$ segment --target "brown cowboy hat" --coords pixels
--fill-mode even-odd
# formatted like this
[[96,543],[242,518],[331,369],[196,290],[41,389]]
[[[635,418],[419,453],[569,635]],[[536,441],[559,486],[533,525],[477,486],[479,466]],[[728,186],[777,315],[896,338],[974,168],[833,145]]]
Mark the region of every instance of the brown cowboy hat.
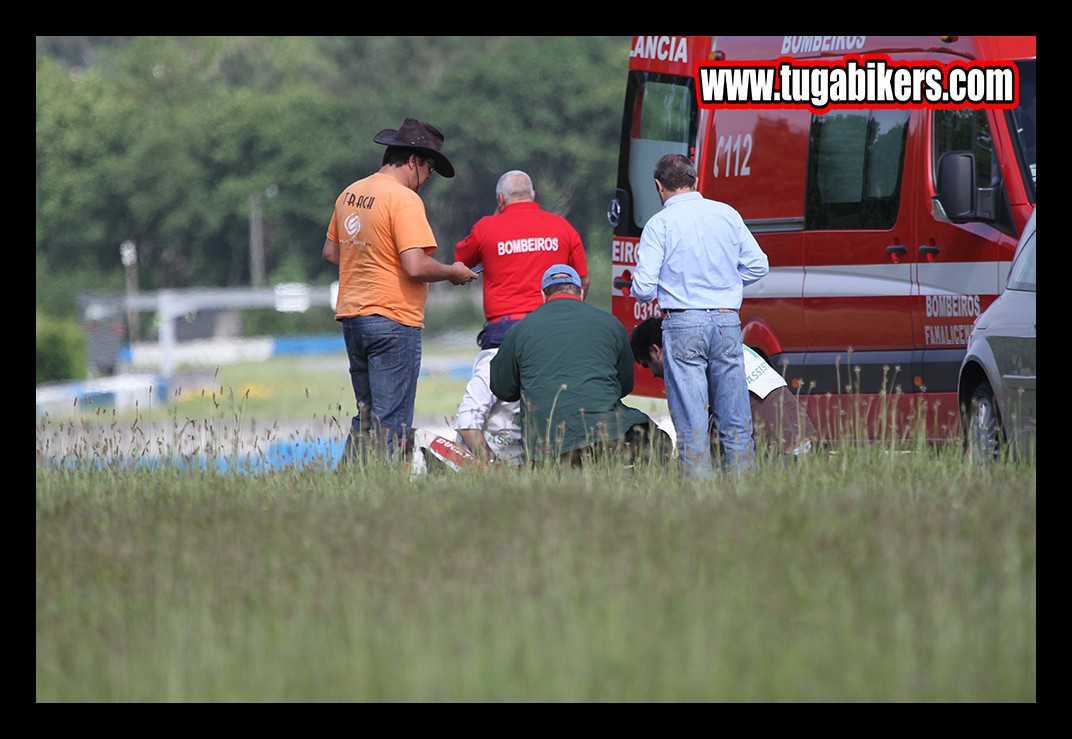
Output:
[[446,157],[440,152],[444,139],[443,134],[433,126],[425,122],[410,118],[406,118],[398,129],[383,129],[373,137],[373,142],[384,145],[420,149],[428,153],[434,162],[434,170],[446,178],[453,177],[455,173],[454,168]]

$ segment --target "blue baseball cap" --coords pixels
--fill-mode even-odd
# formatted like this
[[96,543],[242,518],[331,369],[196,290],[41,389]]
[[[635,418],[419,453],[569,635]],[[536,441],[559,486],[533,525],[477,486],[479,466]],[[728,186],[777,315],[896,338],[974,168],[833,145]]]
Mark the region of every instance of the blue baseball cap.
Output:
[[546,290],[550,286],[556,284],[572,284],[579,288],[582,287],[580,278],[575,269],[566,264],[556,264],[547,269],[544,274],[542,280],[542,290]]

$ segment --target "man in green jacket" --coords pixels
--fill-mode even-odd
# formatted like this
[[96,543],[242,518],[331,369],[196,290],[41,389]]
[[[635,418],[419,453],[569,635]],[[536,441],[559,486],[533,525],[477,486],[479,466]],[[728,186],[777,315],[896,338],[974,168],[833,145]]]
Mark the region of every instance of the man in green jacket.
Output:
[[611,456],[627,464],[649,460],[664,462],[672,455],[672,439],[646,414],[621,402],[634,388],[634,359],[624,327],[613,315],[582,302],[582,282],[577,272],[567,264],[556,264],[545,271],[541,285],[545,302],[505,333],[501,347],[491,363],[490,384],[492,392],[503,401],[520,401],[520,422],[524,451],[531,462],[558,460],[579,467],[585,460]]

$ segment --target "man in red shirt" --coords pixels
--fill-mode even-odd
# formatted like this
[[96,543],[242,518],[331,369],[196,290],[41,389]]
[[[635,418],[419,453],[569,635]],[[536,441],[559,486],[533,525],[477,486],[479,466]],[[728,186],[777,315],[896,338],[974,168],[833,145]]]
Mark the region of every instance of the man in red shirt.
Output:
[[476,339],[482,350],[499,347],[505,330],[544,303],[539,277],[552,265],[564,263],[574,268],[580,276],[582,284],[582,300],[586,296],[590,282],[583,243],[577,230],[563,217],[544,210],[535,201],[535,192],[530,176],[521,170],[513,170],[501,175],[496,188],[496,214],[483,217],[473,227],[471,233],[456,245],[455,258],[469,267],[483,266],[483,302],[486,324]]

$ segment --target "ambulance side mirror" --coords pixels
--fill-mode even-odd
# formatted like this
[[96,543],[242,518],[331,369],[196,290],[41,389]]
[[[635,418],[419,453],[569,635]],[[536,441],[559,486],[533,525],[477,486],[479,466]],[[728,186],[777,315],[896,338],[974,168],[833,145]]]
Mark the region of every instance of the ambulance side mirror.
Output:
[[951,151],[943,154],[939,160],[935,198],[941,206],[947,218],[954,223],[962,223],[976,220],[975,203],[975,167],[974,156],[969,151]]
[[631,202],[629,194],[626,190],[619,188],[616,191],[615,197],[610,203],[607,214],[608,223],[614,228],[614,235],[625,235],[632,218],[632,213]]

